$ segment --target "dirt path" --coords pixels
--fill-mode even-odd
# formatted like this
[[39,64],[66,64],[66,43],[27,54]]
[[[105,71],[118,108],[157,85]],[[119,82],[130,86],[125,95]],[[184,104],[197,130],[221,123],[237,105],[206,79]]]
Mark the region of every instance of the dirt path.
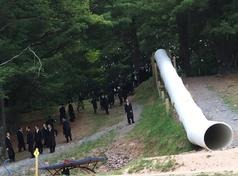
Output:
[[[119,136],[129,132],[132,128],[133,130],[134,125],[128,125],[127,123],[126,116],[124,120],[117,124],[107,128],[102,129],[101,131],[94,134],[90,136],[84,137],[84,138],[77,141],[74,141],[69,144],[61,144],[56,147],[56,152],[53,154],[48,154],[48,153],[41,155],[40,159],[41,163],[42,164],[43,164],[43,160],[45,160],[51,156],[52,155],[60,155],[60,154],[72,149],[72,148],[80,146],[83,143],[89,141],[93,141],[98,139],[113,130],[117,131],[116,132]],[[29,169],[33,170],[34,163],[34,159],[23,159],[25,160],[18,161],[14,163],[8,164],[7,167],[14,176],[21,175],[23,175],[28,172]],[[142,109],[140,105],[134,104],[133,108],[135,117],[135,122],[139,119]],[[4,176],[8,175],[8,171],[2,166],[0,168],[0,176]],[[125,116],[126,115],[124,113],[123,116]]]
[[[232,148],[234,149],[230,149],[223,151],[202,151],[194,153],[187,153],[179,155],[175,155],[169,156],[175,160],[177,164],[175,170],[168,172],[161,173],[151,172],[147,173],[146,170],[144,173],[136,174],[134,175],[137,176],[141,175],[168,176],[193,176],[198,175],[202,176],[202,172],[204,176],[208,174],[221,173],[222,173],[227,176],[232,173],[238,173],[237,160],[238,162],[238,148]],[[155,160],[162,160],[166,157],[156,157],[152,158],[148,159]]]

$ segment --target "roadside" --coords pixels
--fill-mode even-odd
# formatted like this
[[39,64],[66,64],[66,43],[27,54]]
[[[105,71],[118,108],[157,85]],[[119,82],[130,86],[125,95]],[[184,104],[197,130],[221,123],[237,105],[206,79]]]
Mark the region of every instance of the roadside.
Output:
[[[87,136],[83,137],[82,136],[79,138],[75,137],[73,141],[68,144],[61,144],[56,147],[56,152],[53,154],[46,153],[40,156],[41,165],[44,165],[45,161],[47,165],[47,163],[54,163],[59,161],[63,161],[65,159],[81,159],[74,155],[74,151],[78,149],[78,147],[88,142],[95,141],[111,133],[115,133],[117,135],[122,135],[130,131],[134,126],[135,125],[130,125],[130,127],[127,123],[127,120],[124,113],[122,108],[122,113],[117,114],[118,110],[114,110],[116,111],[114,115],[115,115],[119,116],[117,118],[121,120],[121,122],[111,126],[111,127],[105,127],[100,126],[99,131],[92,135]],[[33,174],[34,166],[34,159],[23,159],[25,160],[18,161],[14,163],[8,164],[7,167],[14,175],[22,175]],[[135,120],[137,121],[140,116],[141,110],[141,106],[134,104],[133,109],[134,107]],[[2,166],[0,168],[0,176],[3,176],[7,174],[7,173],[6,169]],[[113,114],[111,112],[111,115],[107,117],[109,118],[114,118]],[[91,152],[91,156],[98,154],[96,152]],[[77,130],[77,126],[72,127]],[[71,152],[74,156],[69,156]],[[88,127],[87,124],[85,126],[89,128],[90,128],[90,124]],[[68,158],[64,158],[64,156],[68,156]],[[115,123],[116,122],[118,121],[114,119]],[[97,119],[97,116],[93,117]],[[123,107],[119,107],[120,109]]]
[[238,170],[237,166],[238,160],[238,148],[236,148],[238,144],[238,116],[237,112],[238,96],[237,92],[238,88],[238,75],[227,75],[225,76],[214,76],[206,77],[188,78],[184,79],[184,82],[194,99],[203,112],[206,117],[211,120],[222,121],[228,123],[233,129],[234,134],[234,139],[231,145],[225,149],[216,151],[208,151],[204,149],[195,152],[195,151],[188,152],[176,155],[166,155],[161,157],[143,158],[131,165],[118,175],[136,175],[172,176],[209,176],[207,175],[216,176],[238,176]]

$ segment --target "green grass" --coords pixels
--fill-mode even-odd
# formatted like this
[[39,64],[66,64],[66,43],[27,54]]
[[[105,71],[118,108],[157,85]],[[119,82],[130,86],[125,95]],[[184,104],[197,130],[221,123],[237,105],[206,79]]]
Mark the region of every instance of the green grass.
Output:
[[119,123],[120,122],[125,118],[124,111],[123,107],[121,107],[117,104],[111,109],[109,109],[109,115],[107,115],[106,116],[105,111],[98,110],[97,114],[94,114],[93,111],[92,104],[91,104],[88,99],[86,102],[85,100],[85,107],[84,114],[88,115],[87,116],[87,120],[84,121],[87,121],[88,125],[90,125],[90,130],[91,130],[90,134],[93,134],[99,131],[103,128],[112,126]]
[[170,157],[167,157],[163,160],[154,159],[148,160],[144,159],[140,159],[136,161],[132,164],[131,165],[128,170],[128,173],[132,174],[133,173],[137,173],[143,170],[152,171],[157,171],[166,172],[174,170],[178,164],[176,163],[175,159],[174,159]]
[[[111,131],[111,132],[100,138],[94,141],[89,141],[84,143],[79,146],[75,147],[70,150],[66,150],[68,151],[60,154],[57,154],[53,156],[51,156],[47,159],[50,164],[62,161],[64,159],[73,159],[75,160],[90,156],[92,156],[92,151],[96,149],[101,149],[105,148],[110,144],[112,143],[116,135],[117,134],[113,131]],[[104,156],[103,150],[102,152],[95,152],[97,153],[97,157],[100,156]]]
[[152,105],[147,105],[142,113],[142,117],[137,125],[130,134],[130,138],[140,138],[144,145],[144,150],[143,155],[146,157],[162,155],[178,154],[179,153],[192,150],[192,146],[187,139],[185,131],[180,123],[177,122],[170,114],[166,114],[164,105],[158,97]]
[[144,159],[146,157],[151,157],[164,155],[179,154],[179,153],[189,151],[193,149],[193,146],[188,140],[184,129],[180,123],[174,119],[172,115],[165,112],[165,105],[158,96],[155,84],[154,83],[152,78],[139,86],[136,91],[135,97],[135,101],[143,106],[143,110],[141,119],[137,122],[135,127],[126,137],[128,141],[137,140],[141,141],[143,148],[139,157],[133,161],[128,164],[129,165],[117,171],[113,171],[108,175],[117,175],[117,173],[121,173],[125,172],[134,173],[142,171],[144,169],[154,171],[160,171],[164,172],[172,170],[177,166],[177,164],[174,159],[169,157],[165,160],[161,161]]
[[[129,164],[129,172],[133,173],[141,170],[145,167],[152,170],[156,170],[165,171],[172,170],[176,165],[175,161],[171,158],[161,162],[161,161],[146,160],[142,158],[145,157],[158,156],[162,155],[179,154],[177,153],[188,151],[192,149],[192,145],[187,140],[185,132],[183,128],[170,114],[166,114],[164,105],[158,96],[155,85],[151,79],[142,84],[137,88],[134,101],[138,102],[143,106],[143,110],[141,119],[135,124],[135,128],[125,137],[128,141],[136,139],[141,141],[143,145],[140,158],[135,159],[135,161]],[[55,163],[63,160],[64,159],[78,159],[83,158],[87,156],[91,156],[93,151],[97,150],[99,153],[97,151],[97,156],[103,156],[106,149],[112,142],[116,140],[116,136],[115,132],[112,132],[107,135],[95,141],[85,143],[79,146],[69,150],[61,155],[54,156],[48,159],[48,163]],[[105,123],[105,119],[100,116],[106,116],[103,114],[98,114],[93,117],[93,113],[87,108],[86,110],[89,115],[88,119],[94,118],[95,122],[95,128],[101,124]],[[114,112],[111,113],[115,114],[119,113],[118,117],[122,111],[116,107]],[[124,170],[117,170],[110,173],[117,174],[121,174]],[[120,121],[116,117],[108,116],[112,121]],[[75,170],[75,175],[79,170]],[[106,175],[105,173],[101,173],[102,175]],[[90,105],[88,103],[87,107]]]
[[171,114],[166,114],[164,104],[158,96],[156,96],[156,89],[152,82],[154,80],[149,80],[141,85],[136,92],[141,95],[136,95],[136,99],[145,104],[144,109],[142,113],[142,117],[136,125],[136,127],[131,131],[129,135],[131,139],[140,139],[143,143],[144,147],[143,156],[148,157],[153,156],[166,155],[177,154],[183,152],[192,150],[192,146],[187,139],[185,131],[182,125],[173,118]]
[[233,111],[237,113],[238,111],[238,106],[237,102],[238,98],[237,94],[233,92],[235,91],[227,89],[224,91],[220,91],[216,89],[217,88],[212,85],[208,85],[207,88],[212,91],[215,91],[218,95],[219,96],[220,96],[224,103]]
[[137,103],[144,105],[150,103],[152,100],[152,102],[158,97],[158,93],[157,91],[155,82],[153,78],[150,78],[150,79],[144,82],[135,90],[135,94],[134,96]]

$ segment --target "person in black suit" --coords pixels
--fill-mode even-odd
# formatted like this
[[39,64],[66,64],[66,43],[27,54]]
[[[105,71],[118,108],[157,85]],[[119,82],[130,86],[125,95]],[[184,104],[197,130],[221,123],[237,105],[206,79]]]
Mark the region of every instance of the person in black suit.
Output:
[[[48,118],[46,122],[46,129],[49,124],[51,125],[51,126],[54,130],[56,134],[57,137],[58,132],[55,128],[54,125],[56,122],[57,121],[50,116],[48,116]],[[62,122],[61,121],[61,123],[62,123]]]
[[65,136],[67,143],[70,141],[68,140],[72,141],[71,128],[69,122],[65,119],[63,119],[63,133]]
[[15,154],[11,141],[10,134],[8,131],[6,134],[5,144],[6,146],[6,150],[8,154],[8,156],[11,162],[14,162],[15,160]]
[[128,124],[131,125],[129,124],[134,123],[134,116],[133,112],[132,105],[129,101],[130,100],[126,99],[126,102],[124,106],[125,112],[127,115]]
[[60,116],[60,124],[62,124],[62,119],[65,118],[66,118],[66,111],[64,105],[65,104],[61,104],[61,107],[59,108]]
[[68,105],[68,112],[70,120],[70,122],[74,122],[75,118],[75,114],[73,106],[69,100]]
[[43,139],[42,134],[38,126],[36,124],[35,129],[34,139],[35,143],[35,148],[38,148],[39,149],[39,153],[42,154],[43,152],[43,146],[42,141]]
[[43,140],[43,146],[45,147],[49,147],[48,144],[48,138],[49,132],[46,124],[44,122],[42,129],[41,129]]
[[109,114],[108,108],[108,104],[109,105],[107,96],[103,94],[101,100],[102,102],[101,103],[104,110],[105,110],[106,114]]
[[17,136],[18,146],[18,152],[21,152],[23,148],[24,152],[26,150],[24,136],[22,127],[20,127],[17,132]]
[[49,123],[48,126],[48,141],[47,139],[48,143],[48,146],[50,150],[50,154],[51,153],[55,152],[56,143],[55,136],[55,131]]
[[28,125],[26,128],[27,134],[27,138],[28,150],[31,154],[31,158],[34,158],[34,136],[32,132],[31,133],[31,129]]
[[97,111],[97,101],[96,97],[93,97],[91,101],[91,102],[93,106],[94,112],[96,115]]

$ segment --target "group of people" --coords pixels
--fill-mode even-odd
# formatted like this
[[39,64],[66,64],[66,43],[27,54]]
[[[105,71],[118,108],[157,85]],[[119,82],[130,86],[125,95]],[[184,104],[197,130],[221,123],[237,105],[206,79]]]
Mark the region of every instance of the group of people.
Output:
[[[26,151],[26,144],[29,152],[30,152],[32,159],[34,156],[34,152],[36,148],[38,148],[41,155],[43,152],[43,148],[49,148],[51,154],[55,151],[56,142],[55,139],[56,133],[51,124],[46,124],[44,123],[41,130],[36,124],[34,132],[30,129],[32,128],[28,126],[26,128],[26,141],[23,129],[21,126],[17,131],[16,136],[17,136],[18,148],[18,152],[22,152],[22,150]],[[7,153],[8,153],[8,156],[11,161],[15,161],[15,152],[12,144],[10,132],[7,132],[6,135],[6,141],[5,141]]]
[[[99,100],[100,109],[105,111],[109,115],[109,108],[112,108],[114,106],[117,96],[121,107],[124,102],[124,110],[127,116],[128,124],[134,123],[134,115],[132,105],[128,98],[129,95],[133,94],[134,89],[143,81],[147,79],[151,74],[151,67],[147,64],[143,66],[134,71],[126,77],[120,75],[107,85],[105,89],[98,92],[93,90],[91,94],[92,97],[91,102],[95,113],[97,113],[98,106],[97,103]],[[49,152],[51,153],[55,152],[56,142],[56,138],[58,131],[54,127],[55,120],[49,116],[48,120],[43,124],[41,129],[36,125],[33,132],[29,126],[26,127],[26,143],[25,141],[24,132],[22,127],[19,128],[16,133],[18,145],[18,152],[25,151],[26,149],[26,144],[28,145],[28,149],[33,159],[35,149],[38,148],[41,155],[44,148],[49,148]],[[68,114],[67,116],[65,105],[61,103],[59,110],[59,121],[63,128],[63,133],[67,142],[72,141],[72,137],[70,123],[75,121],[75,115],[74,108],[71,102],[69,100],[67,108]],[[6,134],[6,149],[10,160],[15,162],[15,154],[13,146],[11,140],[11,136],[8,131]],[[79,106],[84,110],[83,98],[81,94],[80,94],[78,102],[77,111],[79,111]]]
[[107,84],[104,89],[96,89],[91,92],[91,103],[93,107],[94,111],[94,113],[97,113],[98,107],[97,101],[98,103],[99,101],[100,109],[105,111],[107,115],[108,113],[109,115],[109,109],[113,107],[117,98],[118,98],[119,104],[121,107],[126,101],[128,96],[133,94],[135,88],[142,82],[149,78],[152,73],[151,72],[151,68],[149,64],[145,64],[144,66],[140,67],[139,66],[136,70],[134,66],[133,65],[133,70],[129,75],[125,75],[123,76],[119,74],[115,79]]
[[[69,100],[68,105],[68,113],[70,122],[74,122],[76,116],[75,115],[74,109],[72,104]],[[63,119],[67,119],[66,109],[65,108],[64,104],[61,104],[60,109],[59,107],[59,111],[60,115],[59,114],[60,120],[60,124],[64,123],[63,122]]]
[[[34,158],[34,152],[37,147],[38,149],[40,154],[42,154],[44,149],[44,148],[48,148],[50,153],[54,153],[55,152],[56,142],[56,137],[58,132],[54,127],[55,120],[53,119],[49,116],[48,120],[46,122],[42,124],[42,128],[41,128],[37,125],[36,124],[33,131],[30,126],[26,126],[25,133],[22,127],[19,127],[16,133],[18,152],[26,151],[27,148],[30,153],[32,158]],[[6,149],[10,161],[15,161],[15,152],[12,143],[10,132],[7,132],[5,141]],[[65,118],[62,119],[63,132],[67,142],[68,143],[70,139],[72,141],[71,129],[70,124]]]

